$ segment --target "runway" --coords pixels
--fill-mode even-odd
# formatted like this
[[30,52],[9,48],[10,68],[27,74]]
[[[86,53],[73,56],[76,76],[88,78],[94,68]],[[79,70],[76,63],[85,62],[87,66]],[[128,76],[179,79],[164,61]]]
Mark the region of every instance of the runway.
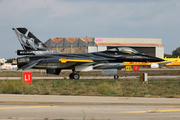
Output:
[[0,119],[19,119],[17,120],[25,119],[42,120],[46,119],[76,120],[125,120],[123,119],[130,120],[145,120],[143,119],[150,120],[150,119],[157,120],[180,120],[180,98],[151,98],[129,97],[109,97],[87,96],[71,96],[49,95],[24,95],[4,94],[0,94]]

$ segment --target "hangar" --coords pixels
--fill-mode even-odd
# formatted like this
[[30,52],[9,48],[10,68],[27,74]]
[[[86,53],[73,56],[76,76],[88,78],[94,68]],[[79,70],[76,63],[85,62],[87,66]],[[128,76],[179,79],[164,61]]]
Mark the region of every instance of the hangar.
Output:
[[130,47],[142,53],[153,56],[161,58],[164,58],[164,46],[161,39],[142,38],[109,38],[91,37],[86,37],[84,38],[51,38],[45,42],[45,45],[51,49],[59,52],[70,53],[82,53],[93,52],[102,51],[106,50],[110,48],[122,46],[120,47]]

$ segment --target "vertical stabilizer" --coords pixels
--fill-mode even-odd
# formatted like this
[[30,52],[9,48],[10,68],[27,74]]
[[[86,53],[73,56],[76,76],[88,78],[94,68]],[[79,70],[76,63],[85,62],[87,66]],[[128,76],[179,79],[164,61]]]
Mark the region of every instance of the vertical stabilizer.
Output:
[[37,38],[28,30],[25,28],[13,28],[13,29],[15,32],[19,40],[21,45],[22,45],[23,49],[29,51],[46,51],[50,49],[45,45]]

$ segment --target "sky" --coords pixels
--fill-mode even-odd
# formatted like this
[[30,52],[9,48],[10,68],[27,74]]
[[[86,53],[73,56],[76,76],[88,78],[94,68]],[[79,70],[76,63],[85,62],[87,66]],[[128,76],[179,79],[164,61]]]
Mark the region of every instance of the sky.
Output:
[[46,42],[49,38],[64,37],[98,37],[121,38],[156,38],[161,39],[164,46],[164,52],[167,54],[172,54],[172,51],[179,47],[180,47],[180,0],[0,0],[0,42],[0,58],[14,58],[18,57],[15,52],[17,50],[21,50],[22,48],[12,28],[17,27],[25,27],[29,30],[38,38],[43,42]]

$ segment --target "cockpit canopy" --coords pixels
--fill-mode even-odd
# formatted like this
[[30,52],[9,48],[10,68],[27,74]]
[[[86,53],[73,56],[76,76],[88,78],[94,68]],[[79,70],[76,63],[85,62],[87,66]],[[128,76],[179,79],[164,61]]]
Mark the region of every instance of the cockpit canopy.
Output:
[[110,51],[118,51],[124,53],[135,54],[139,54],[139,52],[134,49],[126,47],[116,47],[118,48],[112,48],[107,50]]

